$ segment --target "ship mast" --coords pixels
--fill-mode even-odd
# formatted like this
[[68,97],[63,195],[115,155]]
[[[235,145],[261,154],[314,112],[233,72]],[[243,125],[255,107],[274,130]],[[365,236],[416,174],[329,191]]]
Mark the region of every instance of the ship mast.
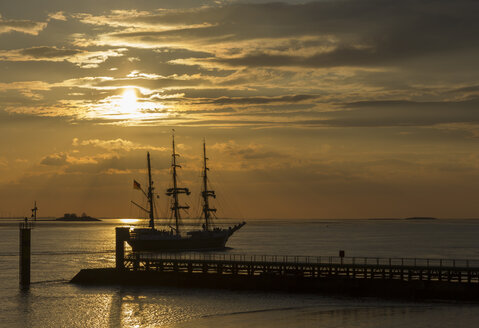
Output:
[[166,195],[172,197],[173,203],[171,209],[173,211],[173,215],[175,220],[175,226],[176,234],[178,235],[180,234],[179,225],[181,220],[181,216],[180,209],[189,209],[189,206],[179,204],[179,194],[183,193],[189,196],[190,192],[188,188],[178,187],[177,178],[177,168],[182,168],[177,162],[177,157],[179,157],[179,154],[176,154],[175,147],[174,132],[173,130],[172,141],[172,166],[171,164],[172,169],[173,187],[168,189]]
[[149,223],[149,227],[153,229],[154,229],[154,210],[153,193],[154,187],[153,189],[153,184],[151,174],[150,154],[147,151],[148,176],[148,183],[149,181],[148,187],[148,191],[147,195],[149,206],[149,212],[148,210],[150,222]]
[[209,197],[217,198],[213,190],[208,190],[208,183],[207,172],[209,169],[207,166],[207,162],[208,158],[206,156],[206,150],[205,139],[203,145],[203,157],[204,161],[203,172],[203,188],[202,192],[203,204],[203,214],[205,222],[204,223],[204,230],[209,230],[210,226],[210,222],[211,212],[216,212],[216,209],[210,208],[209,203]]

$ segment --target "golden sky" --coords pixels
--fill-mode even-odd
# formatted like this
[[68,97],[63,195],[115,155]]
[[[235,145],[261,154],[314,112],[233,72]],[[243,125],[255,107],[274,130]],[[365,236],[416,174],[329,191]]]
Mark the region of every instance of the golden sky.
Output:
[[129,201],[137,196],[132,189],[132,180],[145,181],[146,151],[151,151],[155,184],[162,203],[169,180],[171,129],[175,129],[182,167],[181,182],[192,189],[190,215],[195,217],[200,178],[202,137],[206,137],[212,182],[218,187],[218,203],[225,203],[220,216],[240,218],[348,218],[426,216],[449,217],[479,217],[479,61],[479,3],[474,0],[339,0],[270,2],[266,1],[148,0],[18,1],[0,1],[0,216],[28,214],[34,199],[38,202],[40,216],[59,216],[66,212],[85,212],[94,216],[135,216]]

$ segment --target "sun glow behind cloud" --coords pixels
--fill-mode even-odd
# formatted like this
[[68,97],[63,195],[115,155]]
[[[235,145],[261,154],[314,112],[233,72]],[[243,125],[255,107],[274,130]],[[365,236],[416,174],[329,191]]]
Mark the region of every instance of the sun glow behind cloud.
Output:
[[92,105],[87,116],[88,119],[100,119],[108,121],[119,121],[123,124],[131,124],[135,125],[144,122],[166,118],[169,115],[168,110],[168,106],[156,101],[152,101],[146,97],[143,98],[143,94],[139,89],[132,87],[125,87],[122,94],[109,96]]
[[120,105],[119,108],[120,112],[125,113],[133,113],[137,111],[137,98],[136,93],[134,89],[126,89],[123,93],[122,97],[120,101]]

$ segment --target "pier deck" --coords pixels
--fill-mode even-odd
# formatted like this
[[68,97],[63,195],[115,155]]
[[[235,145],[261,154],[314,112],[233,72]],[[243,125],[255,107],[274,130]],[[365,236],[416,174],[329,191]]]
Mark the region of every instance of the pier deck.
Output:
[[407,281],[431,281],[474,284],[479,286],[479,260],[420,259],[416,258],[388,258],[344,257],[276,256],[264,255],[181,253],[131,253],[124,257],[124,269],[135,271],[146,271],[169,272],[197,274],[195,273],[248,276],[285,277],[311,278],[311,279],[332,277],[356,279],[381,279]]

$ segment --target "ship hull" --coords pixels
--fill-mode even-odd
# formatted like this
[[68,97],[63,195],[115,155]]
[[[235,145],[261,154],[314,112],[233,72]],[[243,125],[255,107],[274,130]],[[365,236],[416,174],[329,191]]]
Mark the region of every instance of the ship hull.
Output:
[[201,230],[192,231],[188,232],[186,236],[175,235],[170,232],[155,230],[157,229],[133,229],[130,233],[130,238],[126,241],[132,248],[133,252],[144,251],[164,251],[177,250],[181,251],[188,250],[215,250],[225,248],[226,243],[231,235],[242,227],[246,223],[244,222],[227,229],[217,229],[209,231]]
[[187,238],[169,239],[130,239],[128,242],[134,252],[141,251],[155,251],[178,250],[204,250],[223,249],[229,237],[195,238]]

